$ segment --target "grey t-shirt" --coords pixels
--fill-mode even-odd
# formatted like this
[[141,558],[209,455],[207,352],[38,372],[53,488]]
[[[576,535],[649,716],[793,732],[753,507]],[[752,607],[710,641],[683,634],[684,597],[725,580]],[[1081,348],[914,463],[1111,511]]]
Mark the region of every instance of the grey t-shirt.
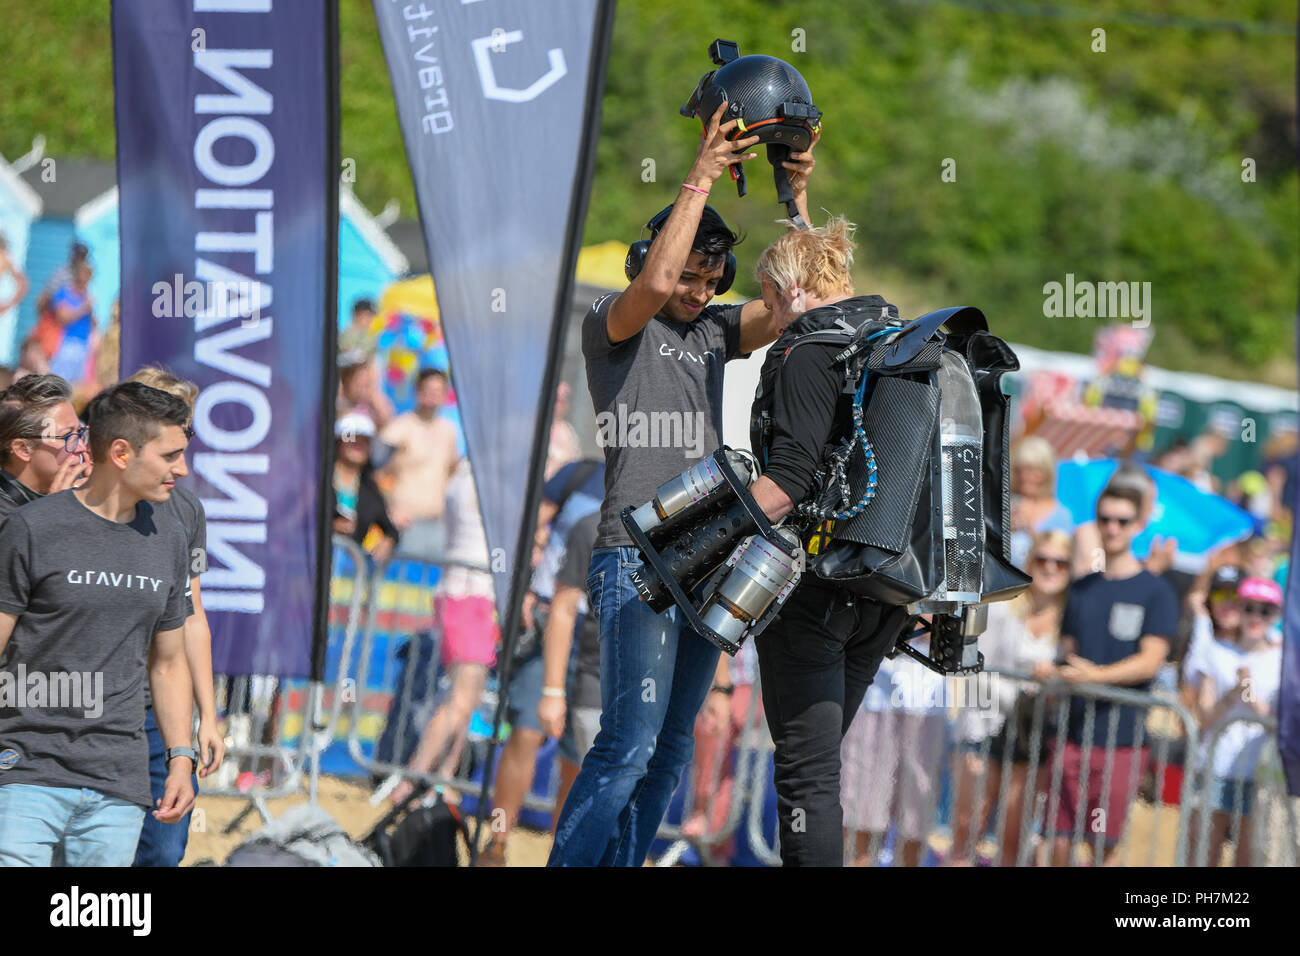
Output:
[[604,450],[607,468],[596,548],[633,544],[618,515],[627,506],[637,507],[649,500],[659,487],[720,447],[724,363],[740,357],[740,306],[707,306],[694,321],[682,324],[656,315],[637,335],[611,346],[606,324],[614,293],[598,298],[583,321],[582,340],[588,386],[596,414],[597,440]]
[[[187,618],[194,614],[192,595],[192,579],[196,574],[196,568],[206,567],[206,555],[200,564],[196,560],[206,548],[206,516],[200,501],[190,490],[176,485],[167,501],[156,506],[157,510],[178,522],[185,533],[189,566],[185,590],[185,612]],[[151,688],[146,680],[145,689],[145,701],[147,708],[152,706]]]
[[19,617],[0,663],[0,785],[19,783],[51,787],[86,788],[149,808],[151,804],[148,743],[144,730],[144,694],[149,646],[155,632],[180,627],[185,619],[184,597],[189,565],[184,531],[178,523],[142,501],[131,523],[114,522],[87,509],[69,489],[30,503],[15,511],[0,530],[0,610]]

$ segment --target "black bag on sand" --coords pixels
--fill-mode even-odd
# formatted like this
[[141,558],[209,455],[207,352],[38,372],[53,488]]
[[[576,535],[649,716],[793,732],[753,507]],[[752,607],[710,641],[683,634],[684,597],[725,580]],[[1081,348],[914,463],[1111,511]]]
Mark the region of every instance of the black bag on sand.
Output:
[[463,838],[466,849],[470,846],[469,832],[458,808],[447,803],[439,792],[433,804],[427,804],[422,798],[429,788],[428,784],[420,783],[405,804],[390,811],[361,842],[378,856],[385,867],[454,867],[459,865],[457,835]]

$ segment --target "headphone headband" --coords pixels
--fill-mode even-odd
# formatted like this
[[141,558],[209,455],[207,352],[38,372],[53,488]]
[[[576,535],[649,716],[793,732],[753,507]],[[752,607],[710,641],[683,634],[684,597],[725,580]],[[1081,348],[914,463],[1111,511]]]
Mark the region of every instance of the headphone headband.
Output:
[[[633,281],[642,270],[651,245],[665,224],[674,207],[671,203],[649,220],[644,228],[650,230],[650,239],[640,239],[630,246],[625,262],[625,274],[629,281]],[[723,273],[715,290],[715,295],[720,295],[728,291],[734,282],[738,265],[733,252],[728,251],[725,256]],[[729,229],[721,215],[711,206],[706,204],[705,211],[712,212],[722,224],[724,228]]]

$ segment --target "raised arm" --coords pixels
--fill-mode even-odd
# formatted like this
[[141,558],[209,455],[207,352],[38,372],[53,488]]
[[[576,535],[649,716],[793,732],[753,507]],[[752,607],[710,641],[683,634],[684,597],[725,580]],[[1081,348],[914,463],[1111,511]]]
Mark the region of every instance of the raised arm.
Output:
[[729,142],[726,135],[738,126],[737,119],[719,124],[727,104],[723,102],[701,135],[695,160],[680,190],[669,217],[651,245],[643,269],[611,305],[606,322],[608,341],[613,344],[626,340],[640,332],[661,309],[673,293],[685,267],[707,198],[707,192],[727,167],[757,156],[742,151],[758,142],[757,135]]

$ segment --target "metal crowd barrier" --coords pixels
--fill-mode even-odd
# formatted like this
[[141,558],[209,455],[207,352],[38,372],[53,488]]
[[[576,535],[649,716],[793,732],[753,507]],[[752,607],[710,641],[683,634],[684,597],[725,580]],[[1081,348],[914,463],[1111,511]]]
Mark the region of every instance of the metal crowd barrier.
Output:
[[[1272,717],[1246,716],[1223,721],[1211,728],[1206,736],[1204,762],[1198,777],[1197,798],[1192,809],[1194,845],[1189,863],[1198,866],[1219,866],[1221,861],[1209,859],[1213,844],[1232,842],[1235,846],[1234,858],[1236,865],[1296,866],[1300,853],[1299,799],[1288,796],[1276,739],[1277,721]],[[1222,777],[1215,774],[1215,757],[1232,729],[1259,740],[1259,752],[1243,760],[1232,776]],[[1223,833],[1219,841],[1211,841],[1211,829],[1217,818]],[[1219,795],[1226,796],[1232,808],[1225,811],[1219,807]],[[1247,728],[1259,728],[1253,736]],[[1251,744],[1242,741],[1243,750]],[[1244,836],[1246,852],[1241,851]]]
[[[1055,823],[1063,789],[1065,747],[1071,699],[1085,701],[1081,740],[1094,740],[1097,702],[1128,705],[1139,710],[1132,750],[1148,749],[1156,787],[1142,799],[1145,839],[1135,839],[1135,808],[1147,774],[1131,773],[1126,789],[1100,804],[1122,803],[1128,808],[1126,824],[1115,851],[1124,865],[1182,864],[1188,855],[1188,811],[1195,791],[1192,776],[1172,773],[1180,741],[1194,755],[1198,737],[1194,719],[1176,700],[1117,687],[1067,684],[1048,681],[1034,698],[1026,729],[1012,715],[1007,721],[1001,762],[990,760],[991,737],[969,742],[957,740],[952,715],[911,713],[919,732],[935,732],[935,725],[923,729],[921,721],[931,720],[943,727],[944,741],[929,784],[934,792],[928,796],[899,792],[897,776],[889,780],[888,822],[883,832],[873,832],[866,838],[866,857],[878,862],[888,836],[893,836],[895,865],[906,834],[900,832],[901,801],[922,799],[922,806],[909,808],[927,821],[919,837],[923,863],[942,860],[941,843],[963,844],[960,855],[947,854],[946,863],[999,865],[1009,827],[1008,796],[1013,781],[1017,735],[1028,736],[1028,759],[1021,762],[1025,784],[1011,865],[1050,862],[1056,835]],[[1073,795],[1075,806],[1068,834],[1068,861],[1076,862],[1085,846],[1096,863],[1105,856],[1106,820],[1087,817],[1089,785],[1100,775],[1100,793],[1109,795],[1114,785],[1119,710],[1112,707],[1102,733],[1104,746],[1082,747],[1082,765]],[[780,865],[779,842],[766,820],[769,792],[761,779],[751,788],[747,830],[751,847],[761,862]],[[969,814],[975,832],[958,833],[958,787],[965,785],[974,792]],[[1151,712],[1164,711],[1181,735],[1148,730]],[[1029,674],[988,671],[989,679],[1015,681],[1018,686],[1038,687]],[[773,746],[764,732],[747,757],[752,765],[764,759]],[[846,822],[846,855],[854,855],[859,834]],[[978,777],[964,780],[968,755],[984,768]],[[987,793],[988,769],[996,764],[1000,772],[995,794]],[[939,822],[940,797],[946,797],[948,820]],[[943,699],[965,699],[949,685]],[[1041,840],[1045,854],[1035,854],[1035,842]],[[872,780],[871,766],[864,766],[862,776]],[[1046,718],[1055,712],[1054,731]]]
[[[1127,807],[1127,820],[1113,855],[1119,865],[1205,865],[1211,813],[1205,811],[1217,785],[1196,770],[1201,734],[1192,715],[1173,698],[1119,687],[1046,682],[1040,686],[1028,674],[991,670],[988,677],[1034,690],[1027,720],[1008,718],[1001,762],[990,759],[991,737],[968,743],[955,739],[950,716],[938,775],[946,779],[950,818],[941,822],[932,805],[922,844],[934,862],[936,846],[956,838],[961,854],[948,854],[950,863],[1021,866],[1051,862],[1064,783],[1063,763],[1071,701],[1083,701],[1082,740],[1096,739],[1098,703],[1124,705],[1138,711],[1132,750],[1149,753],[1143,773],[1132,773],[1123,790],[1100,802]],[[454,774],[414,773],[405,761],[437,703],[441,629],[432,612],[432,598],[441,564],[396,553],[364,576],[365,561],[357,562],[345,625],[337,636],[342,648],[332,694],[323,696],[308,758],[345,733],[347,754],[376,781],[391,776],[452,787],[476,799],[481,787],[483,740],[470,741]],[[706,866],[724,862],[729,841],[743,836],[759,863],[780,865],[779,848],[769,806],[772,744],[763,719],[757,680],[728,761],[716,761],[709,780],[701,782],[696,764],[687,769],[681,820],[704,813],[704,831],[686,835],[683,823],[663,823],[658,835],[670,844],[656,863],[671,866],[692,848]],[[1115,789],[1119,707],[1111,707],[1095,747],[1085,748],[1073,798],[1075,807],[1066,836],[1066,861],[1077,864],[1086,852],[1095,864],[1107,854],[1105,819],[1089,818],[1087,794],[1098,778],[1102,795]],[[1256,784],[1251,859],[1292,866],[1299,855],[1296,801],[1287,799],[1278,769],[1267,786]],[[238,751],[244,758],[278,761],[282,772],[260,796],[263,800],[300,787],[305,750],[287,747],[284,735],[269,734],[271,743],[246,745]],[[530,790],[523,807],[550,814],[555,810],[557,766],[542,794]],[[1017,766],[1026,783],[1019,821],[1009,819],[1008,797]],[[955,796],[958,785],[972,788],[968,832],[962,833]],[[732,776],[725,809],[717,803],[724,772]],[[1014,761],[1017,736],[1027,737],[1028,760]],[[1226,729],[1226,725],[1210,730],[1206,746],[1213,752]],[[483,696],[482,713],[495,708],[496,692],[489,684]],[[873,833],[869,856],[877,859],[886,833]],[[1000,771],[996,792],[988,792],[987,773],[995,764]],[[1279,765],[1271,741],[1261,767]],[[1244,816],[1239,805],[1228,832],[1239,832]],[[984,768],[973,779],[963,779],[971,765]],[[270,725],[255,707],[247,716]],[[1275,722],[1258,720],[1272,734]],[[1008,827],[1016,828],[1008,845]]]
[[[698,738],[698,721],[695,757],[687,768],[679,823],[662,822],[658,832],[659,839],[671,841],[669,848],[654,861],[657,866],[675,865],[689,849],[694,849],[704,866],[725,864],[734,840],[740,830],[746,805],[767,782],[765,759],[772,749],[762,710],[760,685],[756,682],[749,687],[748,696],[738,728],[729,727],[709,741],[715,755],[706,773],[701,766],[701,742]],[[688,834],[684,831],[686,822],[697,816],[704,821],[702,832]],[[737,689],[746,685],[733,684]],[[701,793],[705,799],[700,806]]]
[[[1188,830],[1187,811],[1194,781],[1185,773],[1180,784],[1170,772],[1179,742],[1191,753],[1197,749],[1198,730],[1193,716],[1174,698],[1119,687],[1047,681],[1034,696],[1029,732],[1025,811],[1021,816],[1014,866],[1029,865],[1035,836],[1041,836],[1050,858],[1057,838],[1056,821],[1064,792],[1064,762],[1071,702],[1082,699],[1084,710],[1081,740],[1096,741],[1096,705],[1102,702],[1130,707],[1137,712],[1131,755],[1141,755],[1145,749],[1153,760],[1138,759],[1139,772],[1133,772],[1122,791],[1114,794],[1120,706],[1110,707],[1101,746],[1081,746],[1082,765],[1072,798],[1075,806],[1068,835],[1067,861],[1072,865],[1079,861],[1081,848],[1088,847],[1093,864],[1101,863],[1107,849],[1106,805],[1117,802],[1124,806],[1126,819],[1116,850],[1117,861],[1125,865],[1155,866],[1159,861],[1179,865],[1186,857]],[[1019,722],[1015,710],[1007,720],[993,838],[1000,850],[1006,839],[1007,799]],[[1142,802],[1142,816],[1149,829],[1144,842],[1135,837],[1138,797],[1149,766],[1155,784]],[[1170,813],[1175,814],[1172,856],[1160,861],[1161,823],[1168,823]],[[1014,680],[1020,689],[1037,686],[1029,674],[989,671],[1000,680]],[[1042,758],[1049,700],[1053,702],[1055,729],[1045,763]],[[981,780],[976,780],[973,819],[983,820],[987,795]],[[1100,775],[1101,809],[1088,816],[1089,794],[1095,773]],[[968,836],[967,862],[973,862],[977,843],[983,832]],[[987,767],[991,740],[982,740],[976,753]],[[1152,716],[1164,715],[1163,728]]]
[[[341,701],[344,681],[351,679],[354,690],[342,715],[336,714],[330,726],[346,727],[348,754],[376,783],[391,777],[453,788],[476,800],[482,785],[484,738],[470,741],[454,774],[413,772],[405,760],[437,705],[441,626],[431,615],[416,622],[419,626],[391,627],[383,619],[382,602],[375,599],[377,590],[393,584],[419,587],[431,601],[439,570],[458,565],[486,572],[486,568],[454,562],[435,562],[396,553],[377,565],[371,578],[371,599],[358,635],[356,651],[344,651],[344,662],[355,661],[355,672],[340,668],[334,698]],[[663,824],[658,835],[672,844],[659,862],[672,863],[693,846],[705,863],[715,862],[718,848],[740,830],[743,808],[756,786],[766,785],[765,766],[772,746],[762,719],[759,690],[755,683],[733,758],[734,785],[721,827],[712,823],[719,811],[712,801],[726,760],[716,765],[709,787],[710,799],[703,809],[709,822],[703,833],[686,838],[680,824]],[[526,795],[522,808],[550,815],[555,812],[560,766],[555,760],[548,780],[540,788],[535,784]],[[688,771],[683,820],[696,812],[697,770],[693,764]],[[496,708],[497,692],[489,682],[483,694],[480,713],[489,714]],[[366,733],[366,726],[384,726],[383,734]]]
[[[264,675],[213,675],[217,714],[226,739],[228,753],[218,774],[200,782],[199,797],[239,797],[249,803],[224,830],[230,833],[255,809],[267,823],[272,819],[266,801],[299,793],[307,780],[311,801],[315,803],[319,755],[335,734],[342,703],[337,692],[327,715],[324,685],[304,680],[290,680]],[[368,558],[350,538],[334,535],[331,566],[331,595],[328,639],[330,647],[349,647],[355,642],[357,626],[367,590]]]
[[[1276,746],[1276,722],[1270,718],[1237,718],[1210,729],[1205,738],[1204,766],[1200,761],[1202,735],[1192,715],[1172,697],[1109,686],[1034,681],[1027,673],[988,671],[998,679],[1015,681],[1018,689],[1034,690],[1024,723],[1015,709],[1006,719],[1001,761],[991,758],[992,736],[970,742],[956,739],[949,715],[944,759],[936,772],[946,776],[949,818],[941,824],[934,807],[926,808],[931,822],[921,841],[931,863],[943,857],[937,846],[949,840],[948,864],[1019,865],[1081,862],[1085,851],[1095,865],[1104,859],[1107,847],[1105,806],[1126,807],[1126,820],[1111,862],[1124,866],[1207,865],[1214,800],[1225,782],[1213,775],[1214,752],[1232,724],[1256,724],[1266,736],[1262,756],[1252,775],[1226,781],[1237,797],[1226,822],[1228,838],[1250,826],[1250,865],[1293,865],[1300,856],[1300,802],[1287,796]],[[1113,706],[1100,726],[1095,709],[1102,701],[1137,709],[1132,751],[1148,749],[1142,773],[1133,773],[1118,792],[1117,739],[1120,710]],[[1081,765],[1072,794],[1065,791],[1064,759],[1071,702],[1084,703],[1080,740],[1098,740],[1097,746],[1081,748]],[[1008,796],[1017,765],[1025,781],[1020,817],[1008,848]],[[1068,796],[1073,802],[1063,862],[1056,846],[1058,809]],[[1098,780],[1103,814],[1088,814],[1089,792]],[[872,833],[869,857],[877,860],[885,834]],[[1027,739],[1027,759],[1015,760],[1017,734]],[[1240,793],[1253,789],[1254,813],[1245,813]],[[766,843],[762,856],[778,863],[777,846]],[[957,799],[959,786],[967,786],[972,796],[964,807]],[[760,821],[763,809],[751,804],[751,820]],[[755,822],[750,837],[757,845],[763,836]],[[889,829],[896,831],[898,813],[891,807]],[[998,770],[997,786],[989,787],[988,772]],[[980,769],[973,778],[962,779],[973,766]],[[846,846],[852,847],[857,835],[850,830]],[[1017,708],[1025,706],[1027,698],[1017,697]]]
[[[482,782],[472,779],[475,748],[466,746],[457,771],[449,777],[438,772],[418,773],[407,766],[406,755],[417,747],[421,733],[439,702],[439,665],[443,630],[433,614],[433,595],[442,570],[454,566],[489,572],[484,566],[452,561],[437,561],[396,553],[377,565],[372,578],[372,595],[359,640],[356,661],[355,690],[350,699],[347,745],[352,760],[375,778],[398,777],[478,794]],[[390,613],[376,597],[385,586],[399,589],[399,610]],[[534,809],[548,809],[543,801],[528,799],[525,805]],[[487,690],[481,705],[495,705],[495,694]],[[381,726],[382,734],[372,733]]]

